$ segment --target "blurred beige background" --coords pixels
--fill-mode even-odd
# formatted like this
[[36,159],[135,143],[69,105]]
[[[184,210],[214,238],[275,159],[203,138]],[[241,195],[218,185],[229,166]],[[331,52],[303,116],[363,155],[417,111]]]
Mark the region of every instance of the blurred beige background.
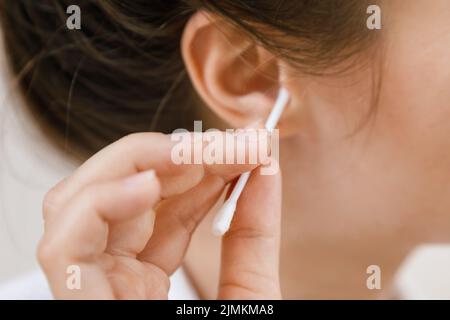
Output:
[[[70,164],[46,143],[44,138],[22,111],[20,101],[14,94],[14,82],[8,78],[0,50],[0,57],[0,236],[0,284],[38,267],[35,258],[35,248],[42,232],[41,203],[44,193],[54,184],[72,171],[74,167]],[[398,277],[398,282],[405,298],[446,299],[450,299],[450,245],[436,245],[420,248],[408,259]]]

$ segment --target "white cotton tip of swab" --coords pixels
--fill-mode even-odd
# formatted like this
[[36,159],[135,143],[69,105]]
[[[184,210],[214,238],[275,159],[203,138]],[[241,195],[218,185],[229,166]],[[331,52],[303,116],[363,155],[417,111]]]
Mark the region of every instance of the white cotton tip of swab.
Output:
[[212,231],[214,235],[219,236],[223,236],[227,232],[229,228],[236,209],[237,203],[236,201],[230,199],[225,201],[220,209],[216,214],[213,224]]
[[220,210],[216,214],[215,218],[213,222],[212,230],[213,234],[219,236],[223,236],[228,230],[231,224],[237,205],[238,200],[243,191],[245,186],[250,178],[250,172],[246,172],[240,175],[238,180],[234,186],[234,188],[229,197],[223,204]]

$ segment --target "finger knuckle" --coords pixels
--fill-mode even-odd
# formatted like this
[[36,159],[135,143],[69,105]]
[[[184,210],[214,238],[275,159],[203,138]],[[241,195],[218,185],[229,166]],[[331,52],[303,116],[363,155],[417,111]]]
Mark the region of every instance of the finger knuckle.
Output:
[[256,228],[250,227],[239,227],[241,228],[233,229],[229,230],[224,236],[224,238],[238,238],[242,239],[261,240],[268,240],[273,239],[274,235],[270,233]]
[[150,270],[147,274],[145,283],[147,284],[148,296],[158,299],[166,299],[170,288],[170,281],[169,277],[166,272],[165,272],[160,268],[155,265],[148,265]]
[[50,189],[44,196],[42,206],[43,216],[44,220],[45,220],[54,213],[61,202],[61,190],[65,182],[65,179]]
[[42,267],[46,268],[47,267],[53,262],[58,255],[60,250],[59,251],[58,247],[54,241],[47,239],[44,236],[39,243],[37,251],[37,257],[38,261]]
[[251,299],[262,298],[261,293],[253,288],[252,286],[248,286],[240,283],[234,282],[229,282],[225,283],[222,283],[220,287],[221,287],[221,292],[220,299]]
[[225,282],[221,282],[221,294],[228,296],[222,298],[243,299],[277,299],[281,296],[280,291],[279,279],[275,276],[262,273],[256,270],[246,268],[234,270],[234,277]]
[[200,219],[194,215],[184,214],[179,213],[174,216],[177,220],[178,224],[182,229],[188,236],[192,235],[195,230],[199,224],[200,223]]
[[99,193],[99,191],[96,186],[92,185],[88,185],[81,190],[79,192],[75,197],[75,201],[79,203],[83,204],[83,208],[87,209],[95,207],[96,203],[96,201],[95,200]]

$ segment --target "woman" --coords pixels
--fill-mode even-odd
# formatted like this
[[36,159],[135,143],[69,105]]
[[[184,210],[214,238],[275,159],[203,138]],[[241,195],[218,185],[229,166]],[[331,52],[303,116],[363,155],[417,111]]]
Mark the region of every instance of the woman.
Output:
[[[449,178],[450,152],[449,102],[450,62],[450,4],[447,0],[381,1],[382,30],[367,29],[367,8],[375,3],[356,0],[308,1],[212,1],[208,0],[150,1],[79,1],[82,29],[68,30],[66,9],[74,1],[0,1],[2,26],[12,69],[19,79],[29,107],[53,141],[82,162],[89,158],[77,171],[50,191],[44,202],[45,231],[38,254],[55,298],[166,298],[169,285],[168,278],[182,263],[202,298],[384,298],[392,296],[394,274],[406,256],[420,243],[449,242],[450,214]],[[249,127],[266,117],[275,99],[273,92],[284,86],[291,94],[291,100],[279,124],[282,180],[280,175],[262,176],[256,167],[240,201],[233,225],[221,242],[209,234],[210,214],[228,182],[255,166],[243,165],[197,166],[175,166],[169,157],[173,144],[169,136],[152,133],[140,133],[122,138],[130,133],[154,131],[169,133],[178,128],[190,128],[197,118],[219,129]],[[369,290],[366,269],[378,265],[384,277],[381,290]],[[67,266],[79,266],[81,273],[81,290],[71,290],[67,285]]]

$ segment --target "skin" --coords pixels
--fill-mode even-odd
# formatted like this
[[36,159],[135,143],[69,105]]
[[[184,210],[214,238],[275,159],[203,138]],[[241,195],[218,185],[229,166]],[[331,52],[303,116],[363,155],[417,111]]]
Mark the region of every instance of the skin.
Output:
[[[284,138],[281,143],[281,166],[283,174],[283,208],[281,254],[281,285],[284,298],[391,298],[394,294],[394,276],[406,256],[419,244],[449,241],[450,219],[450,127],[448,123],[450,116],[450,18],[450,2],[445,1],[390,1],[382,6],[383,30],[376,44],[379,53],[366,66],[343,75],[318,77],[306,76],[259,48],[261,65],[276,78],[275,85],[283,84],[294,96],[279,128]],[[184,53],[198,91],[210,107],[231,125],[242,126],[255,117],[254,113],[267,114],[272,103],[271,96],[265,100],[252,91],[236,91],[234,83],[238,82],[240,88],[256,88],[252,83],[262,77],[247,69],[255,67],[248,63],[224,65],[230,53],[245,47],[246,43],[235,34],[228,36],[230,47],[222,40],[218,46],[213,39],[221,38],[200,19],[188,26]],[[215,297],[218,262],[200,260],[204,252],[218,252],[220,243],[209,235],[209,220],[200,227],[187,258],[188,269],[205,297]],[[382,274],[382,290],[367,290],[367,268],[370,264],[380,266]],[[365,116],[373,105],[374,86],[373,77],[380,79],[379,98],[369,123],[364,123]],[[202,60],[210,66],[207,73],[196,67]],[[265,79],[259,82],[260,88],[268,90],[272,84]],[[197,41],[197,51],[190,51],[188,44]],[[223,64],[214,69],[218,62],[219,56]],[[222,71],[234,67],[233,72]],[[360,123],[363,127],[354,133]]]
[[[254,170],[236,211],[239,216],[234,222],[223,242],[223,252],[218,297],[222,299],[277,299],[281,297],[278,266],[281,206],[281,187],[280,174],[268,176],[261,175],[256,165],[211,166],[195,165],[177,166],[171,160],[171,151],[175,144],[167,135],[144,133],[124,138],[103,150],[85,163],[73,174],[50,191],[44,201],[45,232],[38,249],[38,258],[47,276],[53,295],[60,299],[167,299],[169,287],[169,276],[181,265],[193,231],[213,204],[217,201],[226,184],[245,171]],[[66,284],[68,267],[73,265],[80,267],[81,290],[70,290]],[[246,145],[237,142],[237,152],[248,152]]]
[[[283,85],[292,93],[292,99],[280,122],[282,185],[279,176],[262,176],[255,174],[242,199],[232,228],[237,228],[221,241],[210,234],[211,215],[206,215],[220,195],[226,183],[248,168],[233,165],[214,168],[211,176],[194,179],[189,175],[198,169],[174,167],[167,158],[168,151],[155,153],[155,148],[163,148],[167,137],[142,134],[115,144],[102,151],[49,194],[45,204],[46,230],[38,253],[56,298],[162,298],[167,296],[167,285],[159,291],[153,289],[167,283],[167,277],[183,262],[203,298],[384,298],[392,296],[395,273],[406,256],[419,244],[449,241],[450,219],[450,125],[450,89],[450,2],[418,0],[408,2],[395,0],[383,4],[383,30],[376,44],[377,52],[364,66],[343,74],[317,77],[304,75],[283,60],[250,41],[245,35],[217,18],[201,12],[194,15],[186,27],[181,46],[186,67],[196,90],[213,113],[216,127],[223,128],[248,126],[266,117],[273,103],[275,90]],[[82,291],[64,289],[66,264],[81,264],[89,280]],[[141,171],[155,170],[157,178],[148,176],[140,183],[135,182],[133,192],[124,192],[121,180],[136,174],[136,167]],[[382,290],[368,290],[366,268],[371,265],[380,265],[382,273]],[[135,231],[140,218],[154,227],[152,235],[144,231],[141,238]],[[378,95],[374,117],[355,133],[355,129],[374,106],[374,92]],[[142,288],[138,293],[129,290],[130,283]],[[190,234],[199,225],[187,251]],[[189,221],[188,234],[180,222]],[[155,205],[167,197],[168,205]],[[279,208],[283,207],[281,223]],[[197,186],[188,183],[201,181]]]

